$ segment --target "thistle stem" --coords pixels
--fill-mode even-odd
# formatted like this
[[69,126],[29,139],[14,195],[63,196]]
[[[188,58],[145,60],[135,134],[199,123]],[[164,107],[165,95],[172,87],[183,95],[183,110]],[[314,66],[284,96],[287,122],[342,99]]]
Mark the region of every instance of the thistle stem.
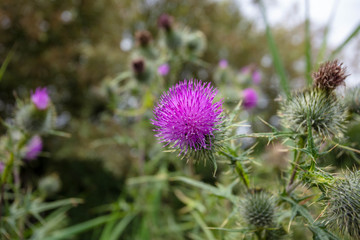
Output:
[[[294,157],[295,157],[295,160],[293,162],[293,168],[291,176],[288,184],[286,188],[287,195],[288,194],[289,194],[295,189],[298,184],[297,183],[295,187],[291,185],[293,185],[297,175],[298,169],[298,165],[302,155],[302,151],[297,151],[297,152]],[[301,137],[299,140],[298,144],[298,148],[301,149],[304,147],[305,143],[304,139]]]

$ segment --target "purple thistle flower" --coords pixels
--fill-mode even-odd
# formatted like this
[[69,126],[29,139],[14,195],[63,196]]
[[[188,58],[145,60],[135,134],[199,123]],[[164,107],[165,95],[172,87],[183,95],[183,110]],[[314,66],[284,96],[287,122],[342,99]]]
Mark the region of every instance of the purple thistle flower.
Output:
[[164,76],[165,76],[169,73],[170,69],[170,68],[169,64],[165,63],[165,64],[160,65],[157,70],[158,70],[159,75]]
[[255,84],[259,84],[261,81],[261,74],[259,70],[254,70],[253,74],[252,72],[252,77],[253,81]]
[[245,109],[250,109],[254,108],[257,104],[258,100],[258,96],[256,91],[255,90],[251,88],[246,88],[248,89],[244,89],[242,95],[243,93],[243,103],[242,103]]
[[186,154],[189,150],[211,149],[212,144],[210,136],[214,136],[214,131],[220,130],[215,127],[223,121],[222,114],[222,100],[214,103],[213,101],[218,91],[208,83],[195,80],[184,80],[171,88],[161,96],[160,101],[154,109],[154,119],[151,120],[156,129],[157,134],[155,136],[162,142],[166,143],[164,146],[171,144],[173,148],[181,148],[180,154]]
[[218,64],[221,69],[224,69],[228,67],[228,61],[225,59],[223,59],[219,61],[219,64]]
[[35,137],[32,137],[26,146],[26,150],[25,157],[26,160],[32,160],[36,159],[42,150],[43,146],[43,143],[41,137],[37,135],[33,136]]
[[31,95],[31,99],[32,101],[39,110],[44,110],[49,106],[50,102],[50,98],[48,94],[47,87],[41,88],[40,87],[36,89],[35,93],[32,93]]

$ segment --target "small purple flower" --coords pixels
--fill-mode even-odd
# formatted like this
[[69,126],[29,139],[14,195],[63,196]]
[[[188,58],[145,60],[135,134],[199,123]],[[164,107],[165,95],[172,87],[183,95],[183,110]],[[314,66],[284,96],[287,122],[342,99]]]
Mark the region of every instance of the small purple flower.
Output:
[[218,64],[221,69],[224,69],[228,67],[228,61],[225,59],[223,59],[219,61],[219,64]]
[[257,104],[258,100],[258,96],[256,91],[255,90],[251,88],[246,88],[248,89],[244,89],[242,95],[243,93],[243,103],[242,103],[245,109],[250,109],[254,108]]
[[47,87],[41,88],[40,87],[36,89],[35,93],[31,94],[31,99],[32,101],[39,110],[44,110],[49,106],[50,102],[50,98],[48,94]]
[[154,119],[151,120],[156,129],[157,134],[155,136],[162,142],[166,143],[164,146],[171,144],[173,148],[181,148],[180,154],[186,154],[189,149],[193,150],[210,149],[212,145],[210,137],[217,131],[216,125],[220,124],[223,120],[221,115],[222,111],[222,100],[217,102],[213,102],[218,90],[208,83],[195,80],[185,80],[175,85],[162,95],[158,104],[154,109]]
[[0,162],[0,174],[4,171],[5,167],[5,164],[2,162]]
[[43,143],[41,137],[37,135],[33,136],[35,137],[32,137],[26,146],[26,150],[25,157],[26,160],[32,160],[36,159],[42,150],[43,146]]
[[165,76],[169,73],[170,69],[170,68],[169,64],[165,63],[166,64],[163,64],[158,67],[158,71],[159,75],[164,76]]
[[254,70],[252,74],[252,77],[253,81],[255,84],[259,84],[261,81],[261,74],[259,70]]
[[242,67],[240,71],[241,73],[246,75],[250,73],[251,71],[251,65],[247,65],[249,66]]

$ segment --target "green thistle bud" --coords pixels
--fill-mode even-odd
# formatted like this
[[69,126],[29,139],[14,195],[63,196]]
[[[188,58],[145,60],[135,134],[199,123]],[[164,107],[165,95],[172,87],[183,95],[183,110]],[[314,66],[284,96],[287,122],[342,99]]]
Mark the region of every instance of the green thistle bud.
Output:
[[312,75],[312,76],[314,80],[314,87],[322,89],[327,91],[331,91],[333,90],[340,85],[344,85],[345,84],[345,80],[348,75],[346,73],[346,68],[342,66],[343,64],[344,63],[339,63],[338,60],[333,60],[335,61],[330,61],[320,65],[319,70]]
[[55,108],[51,105],[45,110],[40,110],[36,108],[34,104],[28,104],[21,107],[17,112],[15,118],[16,124],[22,129],[31,133],[36,134],[46,133],[55,127],[56,119],[56,113]]
[[344,126],[347,113],[346,107],[339,101],[334,93],[330,93],[319,89],[311,89],[295,93],[289,98],[281,103],[279,114],[280,117],[284,126],[293,130],[293,131],[306,134],[308,129],[307,124],[308,117],[311,122],[311,127],[315,134],[323,138],[335,136],[338,137],[342,137],[343,135]]
[[53,174],[49,175],[40,179],[38,183],[38,187],[40,192],[44,194],[46,196],[51,196],[58,192],[61,188],[61,181],[58,175],[56,174]]
[[268,229],[266,230],[265,239],[268,240],[281,240],[288,239],[288,235],[286,231],[281,227],[282,228],[272,229]]
[[244,220],[250,225],[254,226],[257,228],[263,228],[270,227],[274,226],[275,222],[275,203],[274,198],[263,190],[253,190],[248,193],[244,200],[242,201],[242,205],[241,207]]
[[185,39],[185,43],[187,50],[189,53],[194,55],[201,56],[206,48],[206,38],[204,34],[200,31],[198,31],[196,32],[187,34]]
[[328,206],[326,210],[326,218],[325,222],[326,226],[339,232],[344,235],[348,235],[354,239],[360,239],[360,171],[347,174],[344,179],[341,179],[336,182],[333,187],[329,189],[328,195],[329,199]]

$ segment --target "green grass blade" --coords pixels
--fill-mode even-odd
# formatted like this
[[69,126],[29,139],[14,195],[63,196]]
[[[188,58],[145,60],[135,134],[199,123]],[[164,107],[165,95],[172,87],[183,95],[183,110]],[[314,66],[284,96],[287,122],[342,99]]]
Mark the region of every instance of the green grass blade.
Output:
[[285,69],[283,63],[281,59],[274,39],[272,34],[266,14],[265,8],[262,2],[263,1],[259,1],[259,5],[260,9],[264,22],[266,26],[266,35],[268,43],[271,53],[275,69],[277,73],[280,78],[280,84],[282,88],[282,89],[288,98],[290,95],[290,90],[286,75]]
[[330,59],[333,59],[347,44],[355,37],[359,34],[360,30],[360,22],[356,27],[351,33],[344,41],[344,42],[339,45],[331,54]]
[[310,25],[310,18],[309,14],[310,10],[309,4],[309,0],[305,0],[305,13],[306,17],[305,22],[305,49],[306,65],[306,69],[305,74],[307,81],[307,85],[311,87],[312,81],[311,73],[312,69],[312,57],[311,44]]
[[126,216],[114,227],[112,234],[108,240],[115,240],[119,239],[119,238],[126,228],[127,226],[132,220],[136,215],[137,214],[130,214]]
[[120,217],[120,215],[107,215],[105,216],[101,216],[82,223],[66,228],[61,230],[55,231],[52,235],[52,236],[44,238],[43,240],[53,240],[68,239],[75,235],[88,230],[96,227],[100,225],[101,225]]
[[205,239],[214,240],[215,240],[215,238],[213,234],[212,233],[209,228],[203,220],[199,213],[195,211],[191,212],[191,213],[195,220],[200,226],[201,228],[204,232],[207,238]]
[[2,79],[8,65],[14,53],[14,49],[12,49],[8,54],[5,59],[2,65],[1,64],[0,73],[0,83]]

